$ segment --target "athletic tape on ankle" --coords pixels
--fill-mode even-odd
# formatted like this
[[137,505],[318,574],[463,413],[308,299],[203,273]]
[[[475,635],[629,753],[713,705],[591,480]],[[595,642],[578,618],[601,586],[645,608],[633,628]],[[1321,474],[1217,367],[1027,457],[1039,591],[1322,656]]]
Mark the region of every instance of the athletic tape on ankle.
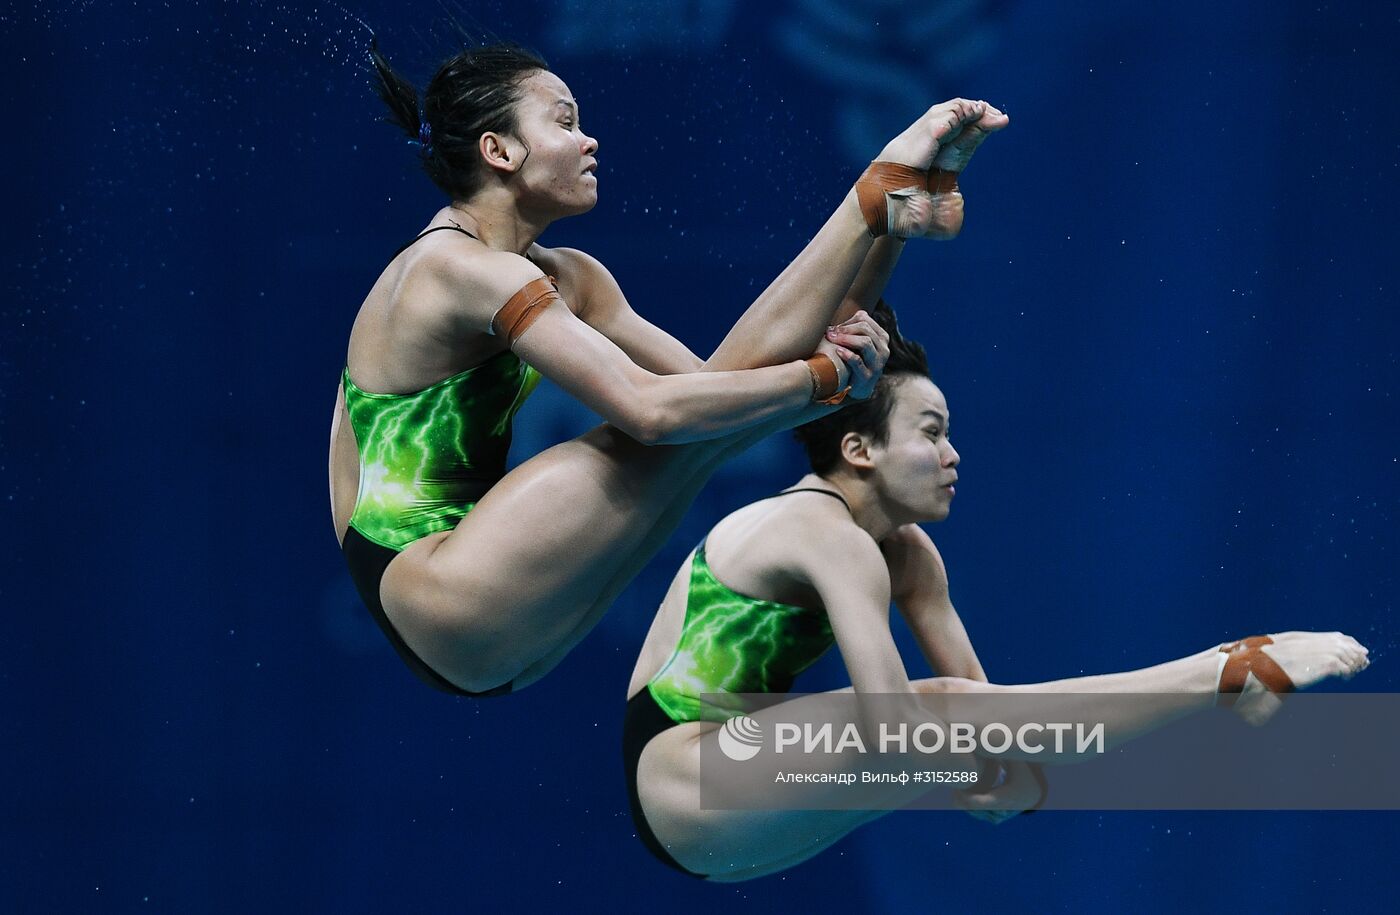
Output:
[[1249,675],[1253,674],[1260,684],[1273,693],[1280,694],[1294,691],[1296,687],[1292,680],[1277,662],[1262,650],[1262,646],[1274,643],[1270,636],[1256,636],[1220,646],[1219,651],[1221,660],[1218,667],[1217,694],[1216,705],[1232,706],[1247,684]]
[[958,184],[958,173],[941,169],[936,168],[929,170],[926,186],[927,191],[931,194],[936,195],[950,193],[959,191]]
[[850,390],[849,386],[838,390],[840,381],[839,370],[833,359],[826,355],[820,353],[807,358],[805,362],[813,380],[812,400],[817,403],[834,405],[842,402]]
[[497,311],[491,323],[493,333],[505,339],[507,346],[511,346],[552,302],[560,300],[554,276],[542,276],[529,282],[518,291]]
[[894,233],[893,215],[888,205],[888,196],[909,196],[927,188],[930,176],[926,172],[909,166],[896,163],[875,161],[871,163],[856,182],[855,187],[860,208],[872,238]]

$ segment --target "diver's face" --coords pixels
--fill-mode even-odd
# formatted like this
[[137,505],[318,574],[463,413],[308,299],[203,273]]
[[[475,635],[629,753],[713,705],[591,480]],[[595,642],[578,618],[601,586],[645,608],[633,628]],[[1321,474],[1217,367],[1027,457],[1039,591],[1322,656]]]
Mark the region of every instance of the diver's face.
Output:
[[559,77],[547,71],[537,71],[522,81],[520,98],[517,103],[518,137],[529,149],[516,176],[526,196],[522,203],[572,215],[588,211],[597,203],[596,155],[599,143],[581,130],[577,103],[569,89]]
[[903,377],[895,383],[886,442],[870,446],[869,454],[874,470],[874,480],[884,501],[904,522],[941,521],[949,515],[960,457],[949,439],[949,412],[943,392],[926,377]]

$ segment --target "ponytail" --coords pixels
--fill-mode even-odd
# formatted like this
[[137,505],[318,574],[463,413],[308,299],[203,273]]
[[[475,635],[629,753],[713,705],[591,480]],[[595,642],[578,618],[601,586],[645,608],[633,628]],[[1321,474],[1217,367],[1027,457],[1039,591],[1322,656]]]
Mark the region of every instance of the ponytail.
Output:
[[424,125],[418,90],[405,78],[393,69],[379,48],[376,38],[371,40],[370,57],[377,77],[375,87],[377,94],[389,109],[386,121],[397,126],[415,141],[419,140],[421,131]]

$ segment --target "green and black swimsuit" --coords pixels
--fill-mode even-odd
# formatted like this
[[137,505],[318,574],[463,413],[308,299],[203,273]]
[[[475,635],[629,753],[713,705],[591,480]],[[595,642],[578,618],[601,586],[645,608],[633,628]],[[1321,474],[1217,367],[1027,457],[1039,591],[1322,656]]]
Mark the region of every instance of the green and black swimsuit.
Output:
[[[342,546],[353,579],[364,602],[406,665],[432,686],[458,695],[493,695],[509,692],[510,684],[479,694],[464,691],[431,669],[406,644],[384,614],[379,585],[389,563],[407,545],[431,533],[453,529],[504,473],[511,437],[511,420],[541,376],[507,349],[475,366],[411,394],[384,394],[364,391],[354,383],[347,366],[342,377],[345,402],[357,446],[360,471],[357,499]],[[399,249],[395,257],[428,233],[446,229],[473,235],[455,226],[430,229]]]
[[[659,841],[646,820],[637,788],[637,768],[643,749],[657,734],[681,723],[700,720],[719,722],[752,711],[742,701],[741,694],[789,692],[796,676],[821,657],[835,643],[826,612],[746,596],[733,591],[717,579],[707,563],[703,540],[693,553],[683,628],[675,651],[647,685],[628,701],[624,718],[623,753],[632,816],[639,838],[662,862],[682,872],[703,877],[681,866]],[[839,494],[821,488],[790,489],[769,498],[800,492],[819,492],[846,502]]]

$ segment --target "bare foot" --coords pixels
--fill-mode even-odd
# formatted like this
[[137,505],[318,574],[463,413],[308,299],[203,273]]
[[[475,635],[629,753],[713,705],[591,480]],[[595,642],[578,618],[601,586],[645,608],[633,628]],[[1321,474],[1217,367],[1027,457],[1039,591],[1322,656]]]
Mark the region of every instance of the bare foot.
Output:
[[978,120],[965,124],[957,134],[944,140],[933,162],[933,167],[957,173],[962,172],[977,149],[991,133],[998,131],[1009,125],[1009,117],[992,105],[984,103],[985,107],[982,115]]
[[933,106],[909,127],[888,143],[877,160],[903,164],[925,171],[930,168],[943,146],[951,142],[966,125],[978,121],[986,113],[987,103],[958,98]]
[[[1353,638],[1339,632],[1324,633],[1300,631],[1293,631],[1271,635],[1273,642],[1256,650],[1264,652],[1282,668],[1297,689],[1306,689],[1329,677],[1339,676],[1349,679],[1369,665],[1368,649]],[[1251,725],[1258,726],[1268,721],[1281,707],[1282,698],[1270,690],[1251,673],[1247,678],[1243,689],[1232,709]]]
[[[947,193],[930,194],[920,189],[909,189],[891,193],[889,203],[893,220],[901,237],[919,237],[940,240],[954,239],[961,231],[964,217],[964,200],[957,188]],[[977,118],[963,122],[955,129],[951,128],[939,138],[939,147],[932,163],[933,167],[955,173],[962,173],[978,148],[991,134],[1009,125],[1009,117],[995,107],[983,102],[973,103],[981,108],[981,113]],[[947,125],[952,123],[945,114],[941,124]],[[931,113],[945,106],[937,106]]]

